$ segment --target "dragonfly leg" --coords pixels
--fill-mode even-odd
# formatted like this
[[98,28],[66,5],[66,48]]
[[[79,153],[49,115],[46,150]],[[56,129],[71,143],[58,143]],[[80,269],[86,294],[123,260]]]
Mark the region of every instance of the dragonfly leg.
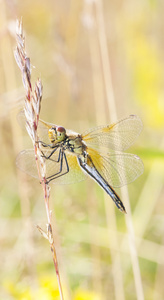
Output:
[[[66,155],[60,148],[60,154],[59,152],[60,160],[60,168],[59,172],[56,172],[58,173],[52,175],[48,177],[47,178],[47,183],[48,183],[53,180],[55,180],[55,179],[60,177],[68,173],[69,171],[69,166],[67,160]],[[62,173],[63,167],[63,161],[65,161],[66,167],[66,171]]]
[[52,148],[56,148],[58,146],[54,145],[54,147],[52,144],[48,144],[40,140],[36,142],[39,144],[41,144],[41,146],[46,147]]
[[39,140],[40,141],[37,141],[38,144],[42,144],[40,145],[44,147],[49,147],[50,145],[43,142]]
[[[41,151],[42,153],[44,158],[46,159],[50,159],[53,154],[55,153],[58,148],[59,147],[55,147],[50,154],[51,155],[46,156],[43,151]],[[60,148],[59,155],[57,161],[53,160],[56,162],[59,162],[60,158],[61,150]]]

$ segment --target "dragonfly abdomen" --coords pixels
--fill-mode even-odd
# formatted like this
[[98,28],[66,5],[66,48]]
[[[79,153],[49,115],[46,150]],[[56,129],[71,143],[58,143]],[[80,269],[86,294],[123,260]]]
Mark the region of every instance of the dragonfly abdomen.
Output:
[[81,157],[78,157],[78,161],[82,169],[91,177],[101,186],[112,199],[117,207],[118,207],[118,209],[125,213],[126,213],[126,210],[121,200],[114,190],[108,183],[101,175],[98,171],[94,165],[90,156],[88,154],[87,158],[87,162],[84,162]]

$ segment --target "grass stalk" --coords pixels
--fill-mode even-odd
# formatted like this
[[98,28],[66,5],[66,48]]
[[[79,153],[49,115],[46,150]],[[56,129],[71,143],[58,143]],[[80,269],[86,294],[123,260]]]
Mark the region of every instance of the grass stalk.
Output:
[[[114,291],[116,300],[124,300],[125,298],[124,294],[123,277],[121,265],[120,253],[121,252],[117,251],[117,256],[115,251],[109,246],[113,245],[114,249],[119,249],[118,234],[116,221],[116,217],[114,207],[112,202],[109,202],[109,198],[105,193],[104,198],[107,224],[108,232],[109,247],[112,260],[112,272],[114,284]],[[93,88],[95,107],[96,118],[97,124],[103,124],[107,123],[106,110],[105,105],[102,105],[100,99],[104,99],[105,95],[103,85],[102,74],[99,70],[101,69],[101,64],[98,45],[97,40],[97,33],[95,27],[91,26],[93,27],[89,30],[89,43],[90,53],[92,72]],[[93,17],[93,8],[89,3],[85,8],[85,12],[91,20],[91,24],[94,24]],[[112,235],[110,233],[111,229],[116,233]]]
[[51,251],[56,273],[59,291],[60,295],[60,299],[62,300],[64,299],[63,294],[59,271],[57,258],[54,240],[52,227],[51,222],[51,212],[49,206],[50,192],[50,188],[46,181],[46,175],[45,158],[43,158],[39,143],[39,138],[37,130],[38,128],[39,116],[41,107],[42,93],[42,83],[40,79],[38,79],[33,89],[31,81],[31,75],[30,58],[26,56],[25,45],[25,38],[23,32],[22,20],[17,22],[16,32],[17,38],[17,46],[15,52],[14,51],[16,61],[21,71],[22,75],[23,84],[26,92],[24,112],[25,112],[26,122],[26,128],[29,135],[33,143],[39,179],[43,189],[44,194],[44,198],[48,223],[47,226],[47,232],[45,233],[39,226],[37,227],[44,237],[48,239],[50,246]]
[[[104,84],[107,100],[110,117],[112,122],[117,120],[117,113],[116,108],[114,94],[111,77],[110,64],[108,52],[107,41],[104,21],[103,8],[102,0],[96,0],[95,3],[96,18],[98,31],[98,35],[100,48],[100,52],[104,79]],[[144,296],[140,271],[139,264],[136,247],[135,242],[135,236],[133,226],[129,199],[127,187],[121,188],[122,198],[124,199],[127,209],[128,213],[125,217],[126,219],[126,223],[129,236],[129,244],[130,254],[133,271],[136,291],[136,295],[138,300],[143,300]]]

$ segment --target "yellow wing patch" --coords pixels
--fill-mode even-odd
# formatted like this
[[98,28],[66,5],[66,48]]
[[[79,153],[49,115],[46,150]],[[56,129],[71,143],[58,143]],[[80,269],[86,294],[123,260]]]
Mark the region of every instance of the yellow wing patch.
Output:
[[104,133],[108,133],[111,129],[112,131],[112,127],[113,128],[115,124],[111,125],[107,125],[109,126],[102,128],[102,132]]
[[[102,162],[102,157],[97,150],[96,150],[92,148],[88,148],[87,151],[89,155],[94,162],[96,161],[97,165],[101,168]],[[87,162],[87,163],[90,167],[91,165],[91,163],[89,159]]]
[[48,123],[40,119],[39,118],[39,122],[43,125],[48,129],[51,129],[52,127],[52,126],[56,127],[56,125],[54,125]]

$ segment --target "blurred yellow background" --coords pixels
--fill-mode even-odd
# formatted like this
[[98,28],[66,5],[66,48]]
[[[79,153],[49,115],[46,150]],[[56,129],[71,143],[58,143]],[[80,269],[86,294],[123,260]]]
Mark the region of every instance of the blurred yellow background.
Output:
[[139,264],[135,266],[131,254],[125,216],[116,209],[110,198],[104,199],[103,191],[90,179],[85,182],[68,186],[51,186],[51,208],[59,266],[65,299],[84,300],[96,300],[103,299],[112,300],[137,299],[160,300],[164,299],[164,166],[164,78],[164,5],[163,1],[151,0],[133,1],[83,0],[49,0],[9,1],[0,0],[0,7],[0,154],[0,299],[29,299],[60,299],[51,255],[48,243],[40,235],[35,226],[37,224],[45,230],[47,221],[42,190],[38,180],[31,179],[16,168],[15,161],[17,155],[22,149],[32,146],[30,140],[22,131],[17,122],[17,114],[23,107],[25,94],[19,70],[14,58],[13,52],[16,45],[15,32],[15,20],[22,17],[26,43],[26,49],[32,65],[32,80],[34,84],[39,76],[43,84],[43,96],[41,112],[42,119],[81,133],[91,127],[106,124],[136,113],[143,121],[143,131],[136,143],[130,151],[139,155],[143,160],[145,167],[144,174],[128,187],[132,215],[128,212],[134,227],[136,251]]

